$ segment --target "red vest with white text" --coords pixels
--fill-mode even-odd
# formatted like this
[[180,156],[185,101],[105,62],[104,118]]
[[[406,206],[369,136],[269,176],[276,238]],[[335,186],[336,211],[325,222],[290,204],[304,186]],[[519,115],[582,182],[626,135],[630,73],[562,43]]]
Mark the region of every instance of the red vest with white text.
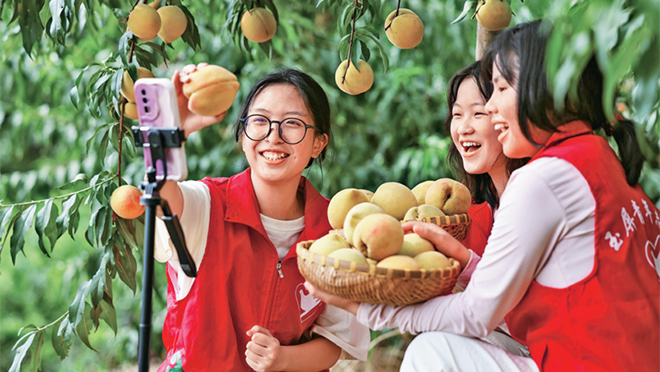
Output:
[[[259,209],[248,170],[229,178],[206,178],[202,180],[209,188],[211,199],[211,210],[207,246],[196,278],[187,296],[176,302],[173,286],[176,282],[176,273],[168,264],[168,303],[162,338],[167,351],[167,358],[158,371],[214,372],[231,371],[252,371],[245,360],[246,346],[250,339],[245,333],[256,324],[265,327],[283,345],[297,344],[303,334],[323,311],[325,304],[311,296],[303,286],[304,280],[298,269],[295,248],[291,249],[280,264],[276,248],[269,239],[261,221]],[[332,229],[327,219],[328,199],[319,194],[303,176],[298,190],[305,196],[305,227],[298,241],[317,239]]]
[[510,332],[520,342],[528,346],[532,357],[542,371],[603,371],[660,372],[660,284],[659,280],[660,214],[638,184],[633,187],[628,185],[620,161],[605,139],[593,133],[586,123],[577,121],[561,126],[544,147],[531,161],[543,157],[557,157],[567,161],[577,168],[589,185],[596,202],[595,217],[595,258],[593,270],[585,279],[566,288],[560,289],[545,287],[534,280],[521,301],[506,317]]

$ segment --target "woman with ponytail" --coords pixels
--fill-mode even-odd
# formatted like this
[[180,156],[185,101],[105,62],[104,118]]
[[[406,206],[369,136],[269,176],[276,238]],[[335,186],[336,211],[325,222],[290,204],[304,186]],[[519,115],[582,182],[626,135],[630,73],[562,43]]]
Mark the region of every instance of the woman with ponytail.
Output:
[[[359,321],[373,329],[393,328],[421,334],[414,339],[405,354],[401,371],[633,371],[656,372],[660,370],[660,213],[637,183],[644,160],[631,122],[622,120],[610,123],[603,110],[603,77],[595,60],[589,61],[579,79],[577,94],[556,105],[549,87],[544,64],[549,29],[539,21],[519,25],[501,33],[492,41],[482,60],[483,73],[493,84],[493,94],[485,107],[508,159],[532,158],[511,175],[494,218],[494,225],[482,258],[467,249],[442,230],[427,226],[415,226],[414,231],[434,242],[437,249],[459,260],[463,266],[462,276],[472,275],[464,292],[438,297],[421,304],[399,307],[356,303],[322,293],[307,285],[314,296],[355,313]],[[513,337],[528,348],[532,359],[520,357],[479,340],[494,329],[504,318]],[[593,133],[601,129],[616,140],[620,159],[601,135]]]

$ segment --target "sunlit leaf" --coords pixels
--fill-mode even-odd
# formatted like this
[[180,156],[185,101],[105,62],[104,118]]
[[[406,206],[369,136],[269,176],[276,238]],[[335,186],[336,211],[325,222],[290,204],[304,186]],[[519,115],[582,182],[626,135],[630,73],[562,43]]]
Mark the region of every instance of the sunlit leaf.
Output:
[[77,326],[79,322],[83,319],[85,311],[86,305],[85,298],[88,296],[91,289],[91,279],[82,283],[79,287],[74,300],[69,308],[69,314],[68,318],[71,324],[75,327]]
[[11,366],[10,367],[8,372],[19,372],[21,364],[32,344],[37,333],[37,331],[32,331],[24,336],[16,343],[12,349],[16,352]]

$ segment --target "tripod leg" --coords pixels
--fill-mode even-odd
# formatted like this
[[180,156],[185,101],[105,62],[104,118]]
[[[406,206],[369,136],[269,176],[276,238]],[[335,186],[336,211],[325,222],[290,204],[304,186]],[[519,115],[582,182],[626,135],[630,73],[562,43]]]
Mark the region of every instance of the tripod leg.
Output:
[[138,362],[139,372],[149,372],[150,343],[152,324],[152,301],[154,266],[154,254],[156,207],[161,203],[159,196],[146,195],[141,198],[141,202],[146,205],[144,257],[143,260],[143,285],[141,319],[140,323],[139,338]]

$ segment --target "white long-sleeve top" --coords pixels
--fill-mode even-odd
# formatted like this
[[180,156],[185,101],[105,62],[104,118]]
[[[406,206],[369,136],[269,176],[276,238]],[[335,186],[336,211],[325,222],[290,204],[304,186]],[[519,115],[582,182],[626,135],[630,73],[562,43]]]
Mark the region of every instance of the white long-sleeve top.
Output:
[[562,158],[539,158],[513,173],[501,198],[499,207],[495,214],[493,229],[482,259],[473,253],[469,263],[458,278],[459,284],[469,282],[464,292],[434,298],[423,303],[404,307],[398,307],[361,303],[356,318],[371,329],[395,328],[417,334],[428,331],[442,331],[473,337],[484,337],[493,330],[522,298],[533,280],[551,288],[565,288],[585,278],[593,270],[595,257],[594,233],[595,200],[585,179],[576,168]]

